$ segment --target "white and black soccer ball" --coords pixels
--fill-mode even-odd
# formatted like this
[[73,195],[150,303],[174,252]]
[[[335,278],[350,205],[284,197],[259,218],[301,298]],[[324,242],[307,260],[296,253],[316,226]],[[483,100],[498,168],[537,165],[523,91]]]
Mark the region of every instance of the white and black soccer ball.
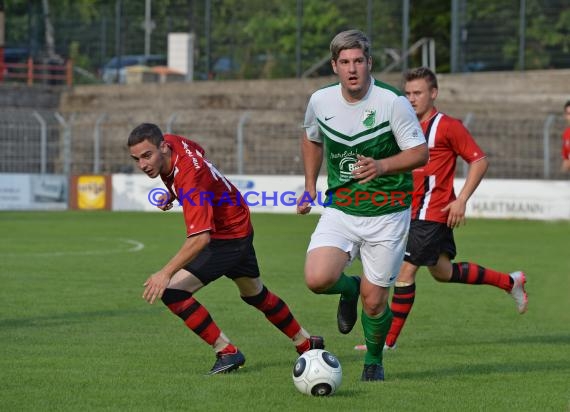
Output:
[[326,396],[334,394],[339,387],[342,381],[342,369],[339,360],[332,354],[326,350],[318,349],[313,349],[302,354],[296,361],[293,368],[292,376],[295,387],[302,393],[314,396]]

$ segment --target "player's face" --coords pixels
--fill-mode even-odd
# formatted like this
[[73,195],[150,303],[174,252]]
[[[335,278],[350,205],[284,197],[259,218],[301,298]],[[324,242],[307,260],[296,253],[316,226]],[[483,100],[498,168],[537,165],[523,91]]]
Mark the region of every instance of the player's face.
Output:
[[566,107],[565,112],[565,117],[566,121],[570,126],[570,106],[568,107]]
[[130,147],[131,158],[134,159],[139,169],[145,173],[151,178],[155,178],[160,174],[168,174],[166,157],[167,147],[165,142],[161,143],[160,147],[157,147],[146,139],[144,141]]
[[371,58],[367,59],[361,49],[346,49],[341,51],[337,60],[332,62],[333,71],[338,75],[342,90],[343,95],[347,100],[352,102],[362,99],[368,90],[370,83]]
[[418,119],[421,121],[427,120],[430,114],[437,96],[437,89],[431,88],[425,79],[415,79],[410,81],[406,82],[404,89],[407,98],[416,112]]

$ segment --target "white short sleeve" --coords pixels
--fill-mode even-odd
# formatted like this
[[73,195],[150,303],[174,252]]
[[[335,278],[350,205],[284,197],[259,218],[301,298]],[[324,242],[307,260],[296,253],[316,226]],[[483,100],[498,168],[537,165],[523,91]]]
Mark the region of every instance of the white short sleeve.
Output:
[[303,127],[305,129],[306,135],[308,139],[315,142],[322,143],[323,141],[320,135],[316,112],[315,112],[313,104],[313,99],[311,98],[307,106]]
[[394,102],[392,112],[391,127],[396,140],[401,150],[409,149],[427,142],[426,140],[414,110],[408,100],[403,96],[398,96]]

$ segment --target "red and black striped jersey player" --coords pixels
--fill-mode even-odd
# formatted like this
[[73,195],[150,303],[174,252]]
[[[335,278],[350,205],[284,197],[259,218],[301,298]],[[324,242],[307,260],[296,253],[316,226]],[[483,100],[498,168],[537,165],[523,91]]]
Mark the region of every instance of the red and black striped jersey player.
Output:
[[[518,271],[509,274],[486,268],[471,262],[453,262],[457,252],[452,230],[465,223],[466,203],[480,183],[488,168],[488,160],[469,132],[459,120],[438,111],[434,105],[438,94],[437,78],[429,68],[421,67],[407,71],[404,76],[405,92],[418,117],[428,144],[429,160],[425,166],[413,170],[414,192],[412,204],[412,216],[405,256],[394,289],[391,306],[393,321],[386,340],[385,349],[393,349],[414,303],[416,274],[420,266],[426,266],[433,277],[440,282],[459,283],[475,285],[486,284],[502,289],[514,298],[518,312],[522,314],[527,310],[528,300],[525,290],[525,273]],[[465,160],[469,166],[464,185],[456,197],[453,185],[457,156]]]
[[238,288],[242,300],[262,312],[268,320],[290,339],[299,354],[311,349],[321,349],[325,347],[322,337],[310,336],[293,315],[285,302],[262,283],[253,242],[254,233],[247,204],[235,186],[208,161],[202,147],[195,142],[180,136],[162,133],[158,126],[146,122],[136,127],[129,135],[127,144],[132,158],[140,169],[151,178],[160,177],[171,195],[162,197],[156,204],[162,211],[171,209],[176,199],[181,205],[186,228],[186,237],[178,252],[158,271],[149,277],[144,284],[143,298],[151,304],[158,298],[195,333],[216,352],[216,361],[208,374],[228,373],[239,368],[245,363],[245,357],[221,330],[206,308],[193,297],[201,288],[223,276],[232,280]]

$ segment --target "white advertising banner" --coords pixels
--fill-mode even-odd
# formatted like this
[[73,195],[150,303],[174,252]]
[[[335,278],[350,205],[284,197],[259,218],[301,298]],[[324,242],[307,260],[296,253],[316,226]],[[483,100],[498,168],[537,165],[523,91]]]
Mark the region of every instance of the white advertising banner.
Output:
[[64,175],[18,174],[7,173],[5,174],[0,174],[0,210],[63,210],[67,209],[68,191],[68,178]]
[[[548,220],[555,220],[559,219],[570,220],[570,182],[560,181],[484,179],[468,203],[467,210],[467,217]],[[241,192],[252,212],[295,213],[296,199],[303,194],[304,184],[304,176],[228,175],[228,177]],[[167,193],[159,179],[150,180],[147,176],[138,174],[132,175],[118,174],[113,176],[113,210],[159,211],[156,205],[161,195]],[[322,205],[325,201],[324,191],[326,186],[326,178],[320,177],[318,184],[318,195],[312,213],[320,213],[323,209]],[[455,184],[457,194],[464,183],[464,179],[456,179]],[[176,201],[173,210],[182,210]]]
[[153,194],[160,193],[167,193],[160,178],[150,180],[146,175],[136,174],[114,174],[112,177],[112,210],[117,211],[160,211],[156,205],[156,197],[153,197]]
[[[304,176],[295,176],[241,175],[229,175],[228,177],[240,191],[245,200],[253,212],[296,213],[296,202],[298,197],[303,195],[304,191]],[[320,178],[317,184],[317,199],[315,199],[312,213],[316,212],[321,213],[325,202],[326,178]]]
[[[570,220],[570,181],[515,180],[499,179],[484,179],[467,204],[466,216],[471,217],[544,220]],[[456,179],[454,185],[457,194],[464,183],[464,179]]]
[[[228,179],[238,188],[252,212],[281,213],[296,213],[296,198],[303,193],[304,181],[303,176],[281,176],[227,175]],[[160,179],[149,179],[146,175],[116,174],[112,176],[113,196],[113,210],[159,211],[157,205],[161,195],[168,194]],[[322,206],[318,203],[325,203],[324,192],[325,178],[318,185],[319,194],[313,212],[321,212]],[[172,210],[181,210],[181,206],[176,201]]]

